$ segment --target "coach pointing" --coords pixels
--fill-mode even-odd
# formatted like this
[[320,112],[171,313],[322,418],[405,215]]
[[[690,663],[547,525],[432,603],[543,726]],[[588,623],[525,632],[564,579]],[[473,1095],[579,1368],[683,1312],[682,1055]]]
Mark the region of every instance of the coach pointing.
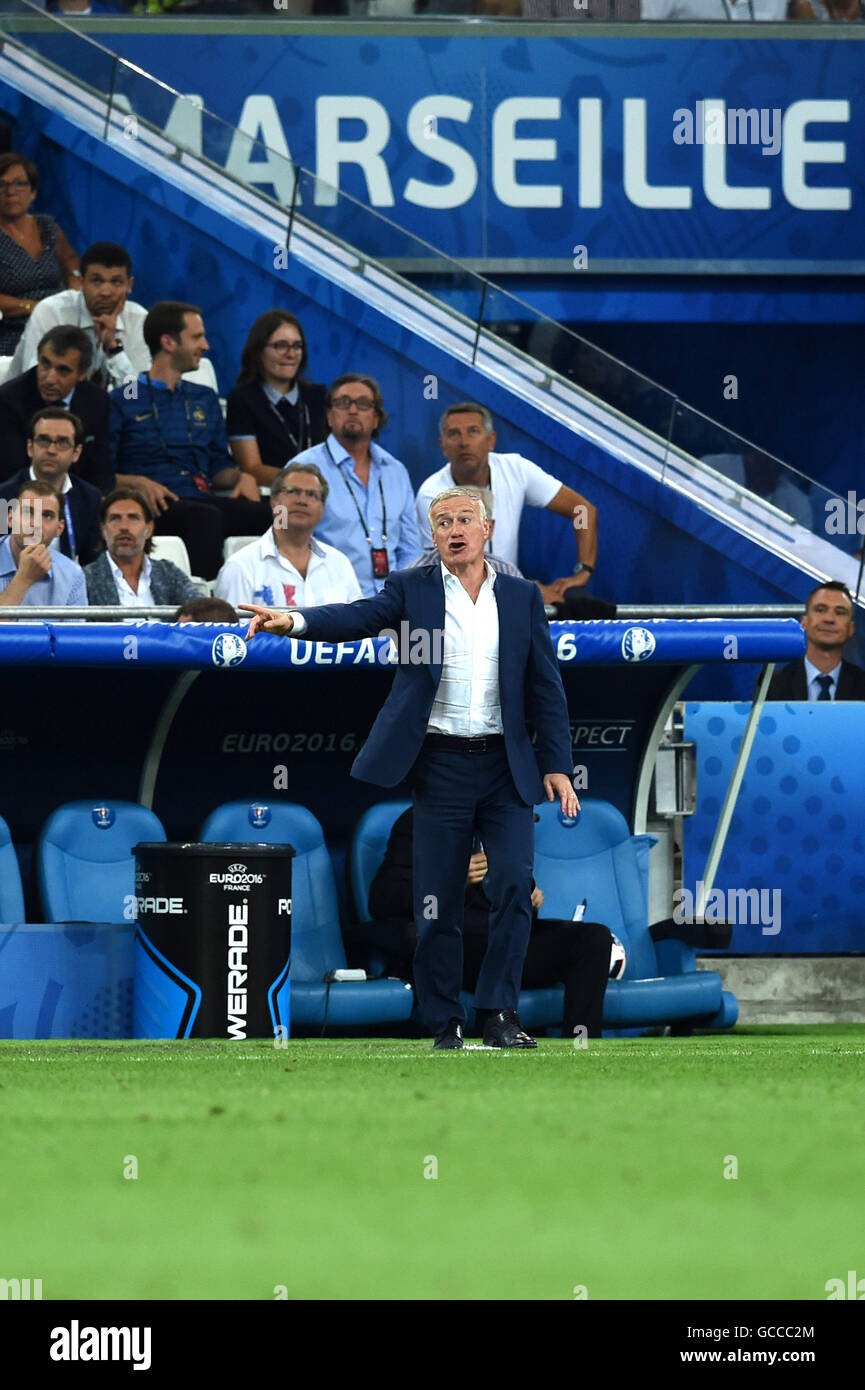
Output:
[[[530,932],[534,826],[532,806],[545,795],[571,817],[579,806],[570,778],[571,751],[566,700],[537,585],[493,570],[483,556],[489,528],[483,501],[470,489],[452,488],[436,496],[429,508],[431,530],[441,564],[391,573],[381,594],[349,604],[333,604],[282,614],[258,606],[240,605],[255,613],[247,634],[305,635],[311,640],[350,640],[389,631],[409,633],[400,655],[393,686],[352,769],[352,776],[392,788],[407,779],[414,801],[414,912],[418,938],[414,969],[419,1006],[439,1049],[462,1048],[463,1007],[460,998],[464,890],[475,832],[481,839],[489,866],[484,888],[491,903],[489,943],[474,994],[487,1046],[536,1047],[536,1042],[523,1031],[516,1010],[524,959]],[[411,660],[418,650],[432,656],[426,665]],[[527,720],[535,727],[536,745],[531,744]]]

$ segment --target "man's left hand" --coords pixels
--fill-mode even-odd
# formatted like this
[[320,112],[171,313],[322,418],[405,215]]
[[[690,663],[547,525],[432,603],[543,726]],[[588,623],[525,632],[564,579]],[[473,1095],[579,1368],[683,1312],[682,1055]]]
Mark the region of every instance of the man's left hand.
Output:
[[536,886],[533,890],[531,896],[531,904],[533,911],[537,912],[543,904],[544,899],[544,895],[541,889]]
[[257,502],[261,500],[258,485],[252,475],[241,470],[236,484],[230,495],[232,499],[244,497]]
[[563,815],[569,818],[575,817],[580,808],[580,804],[570,780],[566,775],[558,773],[544,775],[543,781],[548,801],[553,802],[558,795]]

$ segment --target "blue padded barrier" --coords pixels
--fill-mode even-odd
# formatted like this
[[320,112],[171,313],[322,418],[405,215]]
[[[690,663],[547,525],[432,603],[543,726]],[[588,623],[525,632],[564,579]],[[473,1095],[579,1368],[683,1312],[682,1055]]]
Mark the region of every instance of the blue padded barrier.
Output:
[[[731,954],[859,952],[865,950],[865,828],[862,811],[863,767],[865,763],[865,705],[860,702],[772,702],[764,706],[714,886],[723,897],[707,904],[707,911],[732,923]],[[686,737],[697,742],[697,812],[684,820],[684,886],[693,896],[703,871],[750,707],[743,703],[686,703]]]
[[54,1038],[129,1038],[132,1034],[133,924],[18,924],[0,927],[0,1037],[19,1039]]

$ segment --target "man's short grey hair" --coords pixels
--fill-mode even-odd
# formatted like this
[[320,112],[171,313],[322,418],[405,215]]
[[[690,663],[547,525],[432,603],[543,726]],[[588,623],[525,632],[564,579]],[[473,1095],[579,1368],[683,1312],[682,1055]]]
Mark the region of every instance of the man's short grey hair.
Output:
[[293,474],[300,473],[306,473],[315,476],[319,481],[322,497],[322,501],[326,503],[329,490],[329,485],[324,475],[319,467],[313,463],[292,462],[283,468],[271,481],[271,495],[275,496],[280,489]]
[[453,415],[467,413],[479,413],[482,417],[485,430],[488,436],[494,432],[494,422],[490,411],[479,403],[466,401],[449,406],[440,418],[439,427],[439,438],[443,440],[448,419]]
[[479,507],[481,521],[490,519],[483,495],[484,489],[465,486],[459,486],[450,488],[438,494],[431,502],[428,509],[428,519],[432,525],[432,514],[434,509],[443,502],[455,498],[468,498]]

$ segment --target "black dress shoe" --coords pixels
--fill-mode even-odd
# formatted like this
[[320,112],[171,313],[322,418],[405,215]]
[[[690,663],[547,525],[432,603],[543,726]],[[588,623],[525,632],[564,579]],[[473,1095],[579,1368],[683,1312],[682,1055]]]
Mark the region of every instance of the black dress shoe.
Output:
[[463,1040],[462,1025],[460,1021],[452,1018],[442,1033],[436,1036],[434,1044],[434,1050],[462,1049],[464,1045]]
[[483,1045],[490,1047],[509,1048],[513,1047],[524,1048],[537,1048],[537,1041],[523,1030],[518,1016],[515,1010],[502,1010],[490,1016],[485,1025],[483,1035]]

